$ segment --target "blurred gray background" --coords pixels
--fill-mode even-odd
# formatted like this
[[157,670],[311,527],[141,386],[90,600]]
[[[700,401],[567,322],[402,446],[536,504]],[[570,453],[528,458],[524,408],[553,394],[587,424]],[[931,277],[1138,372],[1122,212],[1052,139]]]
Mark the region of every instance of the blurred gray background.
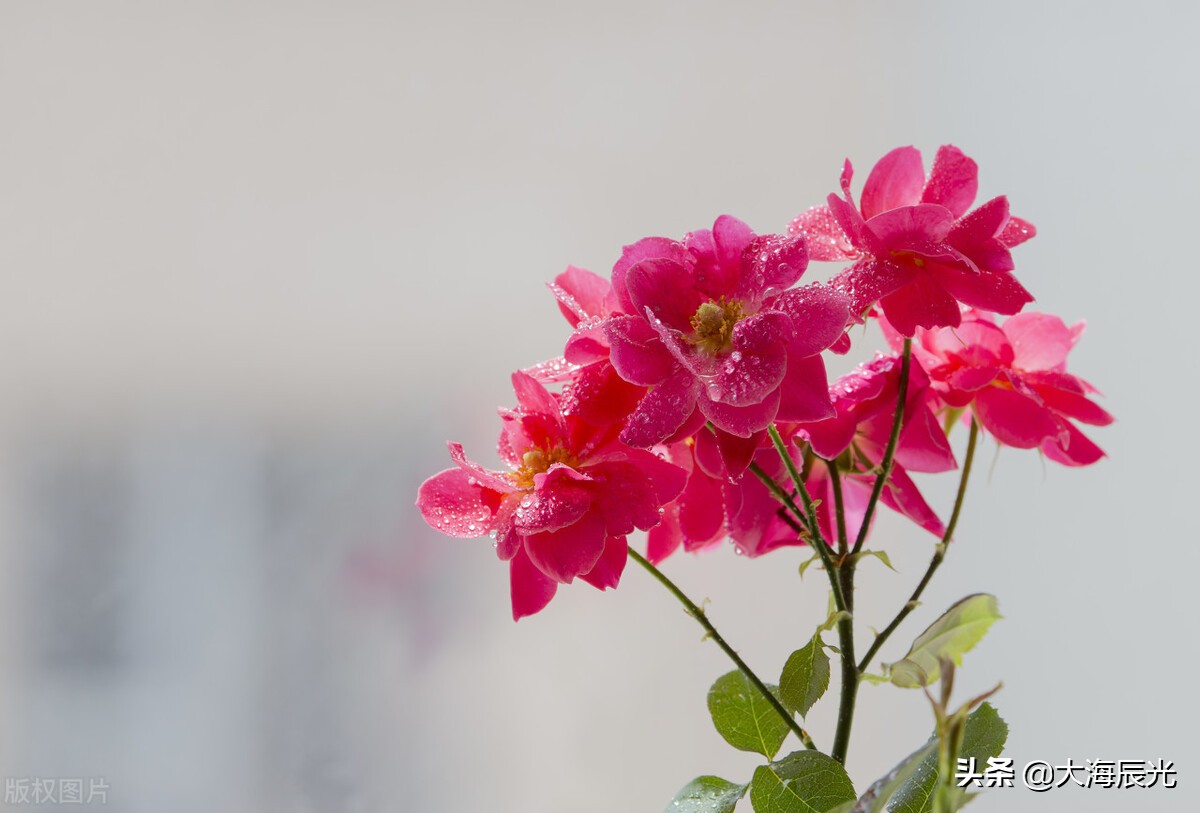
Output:
[[[541,615],[512,624],[505,571],[486,540],[447,540],[426,529],[412,506],[419,482],[447,465],[446,437],[491,463],[498,405],[510,403],[508,372],[559,352],[568,331],[542,284],[571,263],[606,273],[623,245],[649,233],[677,236],[728,211],[769,232],[833,190],[845,155],[865,173],[892,146],[955,143],[981,164],[981,199],[1004,192],[1041,235],[1017,251],[1018,273],[1044,310],[1090,322],[1071,369],[1099,385],[1118,424],[1091,434],[1111,456],[1090,470],[1067,471],[1027,454],[985,446],[955,547],[921,607],[882,654],[892,661],[943,607],[967,592],[996,592],[1006,618],[965,662],[961,695],[1005,681],[996,703],[1013,728],[1007,753],[1016,760],[1169,759],[1181,770],[1178,790],[992,790],[972,810],[1186,810],[1200,775],[1194,734],[1197,596],[1194,310],[1200,14],[1193,3],[696,3],[72,2],[3,0],[0,16],[0,777],[102,777],[109,809],[124,811],[655,811],[702,772],[746,781],[756,760],[726,747],[706,719],[705,691],[730,665],[660,587],[632,565],[615,594],[567,587]],[[666,566],[758,670],[772,676],[824,615],[826,593],[815,570],[801,583],[796,549],[748,562],[727,548]],[[849,767],[860,789],[922,740],[931,720],[920,693],[864,686]],[[889,620],[925,566],[932,538],[886,516],[875,533],[902,573],[865,565],[860,578],[860,634]],[[810,714],[810,729],[827,746],[836,705],[831,695]],[[932,504],[947,511],[954,477],[924,481]]]

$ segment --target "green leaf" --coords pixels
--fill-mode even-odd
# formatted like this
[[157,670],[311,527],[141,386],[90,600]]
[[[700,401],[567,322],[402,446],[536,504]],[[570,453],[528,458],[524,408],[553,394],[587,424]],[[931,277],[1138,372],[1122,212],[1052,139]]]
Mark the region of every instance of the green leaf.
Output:
[[842,620],[852,618],[852,614],[847,611],[837,611],[833,608],[826,620],[817,630],[818,633],[831,630]]
[[820,554],[814,553],[811,557],[803,562],[799,567],[799,574],[802,579],[807,569],[815,562],[820,561]]
[[821,698],[828,688],[830,680],[830,659],[826,654],[818,631],[808,644],[792,653],[785,664],[780,678],[779,695],[782,702],[789,710],[798,713],[804,717],[812,706]]
[[[997,757],[1002,753],[1008,734],[1008,726],[992,705],[985,703],[968,716],[961,749],[958,756],[962,758],[974,758],[981,764],[985,764],[988,758]],[[912,776],[892,794],[887,809],[888,813],[930,813],[933,809],[933,792],[938,782],[938,760],[936,737],[925,747],[929,750]],[[960,807],[967,801],[963,792],[956,807]]]
[[861,558],[867,556],[873,556],[879,559],[883,564],[894,572],[898,572],[891,562],[887,553],[883,551],[868,550],[864,550],[854,556],[857,558]]
[[[707,700],[709,710],[718,733],[731,745],[740,750],[756,752],[770,759],[777,753],[789,730],[788,725],[764,696],[740,670],[734,670],[717,679],[710,689]],[[767,689],[778,697],[777,687],[768,685]]]
[[996,598],[989,594],[975,594],[961,600],[955,604],[915,639],[906,657],[890,666],[891,681],[897,686],[911,688],[926,686],[938,679],[940,673],[939,658],[948,657],[961,666],[962,655],[976,645],[995,621],[1000,618]]
[[853,804],[841,806],[835,813],[882,813],[893,796],[912,779],[919,769],[923,767],[926,759],[932,757],[935,765],[938,754],[937,741],[933,739],[907,757],[890,772],[872,784],[864,794]]
[[791,753],[781,760],[756,769],[750,787],[750,797],[755,813],[825,813],[847,801],[853,802],[856,795],[851,781],[840,763],[828,756],[816,751],[806,750]]
[[701,776],[691,782],[678,792],[663,813],[731,813],[749,785],[739,785],[714,776]]

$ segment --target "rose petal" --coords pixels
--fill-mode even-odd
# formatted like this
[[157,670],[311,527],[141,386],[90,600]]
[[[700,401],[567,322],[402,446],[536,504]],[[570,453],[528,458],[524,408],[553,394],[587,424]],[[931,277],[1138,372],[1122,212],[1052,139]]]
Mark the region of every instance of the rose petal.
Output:
[[896,465],[893,470],[881,495],[881,501],[890,508],[907,517],[926,530],[939,537],[945,533],[945,526],[923,498],[915,484],[900,465]]
[[1029,312],[1016,314],[1005,321],[1002,327],[1003,332],[1013,346],[1014,354],[1012,364],[1015,368],[1028,371],[1057,370],[1064,366],[1073,343],[1069,329],[1059,317],[1043,313]]
[[626,277],[629,270],[639,263],[649,259],[660,259],[671,260],[682,265],[692,262],[692,257],[683,245],[677,241],[661,237],[648,237],[624,247],[621,256],[614,266],[611,276],[613,288],[621,310],[626,314],[641,313],[634,307],[626,285]]
[[865,218],[869,218],[892,209],[909,206],[919,202],[925,181],[925,175],[920,152],[911,146],[894,149],[881,158],[872,169],[864,185],[861,198],[861,209]]
[[808,255],[804,238],[799,236],[765,235],[757,238],[747,247],[741,259],[742,276],[734,295],[740,298],[755,301],[786,289],[800,279],[807,267]]
[[749,437],[755,433],[766,429],[774,419],[778,409],[780,398],[780,390],[776,389],[761,402],[756,404],[740,407],[713,401],[702,392],[698,396],[696,402],[700,409],[716,427],[741,437]]
[[652,386],[668,378],[678,367],[678,362],[662,343],[658,335],[645,320],[637,316],[622,316],[613,319],[605,324],[605,335],[610,345],[610,360],[620,377],[633,384],[644,386]]
[[991,387],[979,392],[974,402],[974,411],[984,428],[997,438],[1001,443],[1018,448],[1033,448],[1039,446],[1045,439],[1057,436],[1060,430],[1059,423],[1047,408],[1016,392],[996,387]]
[[838,223],[828,205],[821,205],[812,207],[796,216],[789,225],[787,230],[788,234],[799,235],[805,238],[809,258],[816,261],[839,262],[851,261],[860,257],[860,252],[855,248]]
[[594,567],[586,573],[581,574],[580,578],[597,589],[603,590],[617,587],[628,557],[628,545],[626,539],[622,536],[611,536],[606,539],[604,551]]
[[915,241],[936,244],[944,240],[950,232],[954,222],[954,217],[948,209],[938,204],[917,204],[883,212],[867,220],[866,227],[879,243],[885,246],[907,246]]
[[416,504],[424,519],[432,528],[446,535],[461,538],[472,538],[486,535],[494,526],[494,518],[499,509],[503,495],[479,485],[467,472],[457,468],[445,470],[426,480],[420,487]]
[[689,478],[687,485],[679,499],[679,523],[684,539],[699,543],[705,543],[721,532],[725,518],[722,486],[720,481],[709,477],[697,467]]
[[522,618],[536,613],[543,609],[555,595],[557,584],[541,572],[532,562],[524,550],[520,549],[512,559],[510,565],[510,589],[512,610],[514,622]]
[[1041,449],[1048,458],[1063,465],[1072,466],[1084,466],[1093,464],[1105,456],[1104,451],[1068,422],[1063,421],[1065,432],[1054,438],[1047,438],[1041,445]]
[[683,425],[694,411],[700,386],[693,375],[680,367],[674,374],[650,390],[630,416],[620,436],[622,442],[634,447],[649,447],[664,440]]
[[767,303],[766,308],[781,311],[790,317],[794,327],[794,335],[789,344],[789,357],[814,355],[828,349],[842,337],[850,315],[850,299],[846,294],[827,285],[816,283],[786,291]]
[[1010,248],[1014,247],[1036,236],[1037,231],[1032,223],[1014,216],[1010,216],[1009,220],[997,237],[1000,242]]
[[611,283],[602,277],[586,269],[570,266],[548,285],[558,300],[560,309],[572,326],[576,328],[581,321],[606,315],[607,308],[605,302],[611,291]]
[[912,336],[918,327],[932,328],[944,326],[959,326],[961,319],[960,308],[956,300],[927,274],[916,274],[910,283],[883,297],[880,301],[880,305],[893,327],[903,336]]
[[913,267],[890,262],[881,262],[873,258],[866,258],[849,267],[831,279],[830,283],[833,288],[847,297],[851,316],[857,320],[874,304],[883,297],[893,293],[907,285],[918,275]]
[[629,294],[638,315],[649,311],[671,328],[686,332],[691,331],[691,320],[699,306],[708,299],[693,286],[692,272],[672,260],[648,259],[630,269],[626,277]]
[[976,162],[951,145],[943,145],[937,152],[929,177],[921,196],[922,202],[941,204],[951,211],[956,218],[961,217],[970,207],[976,196],[978,185],[978,168]]
[[514,491],[515,487],[511,479],[500,473],[488,470],[466,457],[465,452],[461,444],[454,442],[446,442],[451,458],[462,471],[485,487],[503,494]]
[[820,355],[797,355],[789,344],[787,359],[787,371],[780,389],[780,404],[776,419],[791,422],[805,422],[822,421],[835,416],[836,411],[829,395],[829,385],[823,360]]
[[679,526],[678,509],[676,504],[667,507],[661,523],[649,531],[647,539],[646,558],[653,564],[658,565],[679,547],[682,542],[682,534]]
[[533,564],[544,574],[557,582],[569,583],[577,576],[590,571],[603,553],[606,538],[604,518],[597,512],[588,512],[578,522],[553,532],[536,533],[526,536],[524,548]]

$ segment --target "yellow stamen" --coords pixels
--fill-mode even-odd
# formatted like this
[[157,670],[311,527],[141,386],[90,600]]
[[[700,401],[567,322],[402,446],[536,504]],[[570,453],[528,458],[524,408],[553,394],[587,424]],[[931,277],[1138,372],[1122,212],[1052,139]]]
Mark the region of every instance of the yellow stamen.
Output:
[[690,340],[693,345],[710,354],[716,355],[732,347],[732,334],[734,327],[745,315],[742,303],[737,300],[729,300],[722,297],[718,300],[701,304],[691,319],[691,323],[694,333]]
[[529,489],[533,487],[535,475],[543,473],[556,463],[561,463],[576,469],[578,461],[564,447],[556,447],[548,452],[536,448],[525,452],[522,458],[522,464],[518,470],[511,475],[519,489]]

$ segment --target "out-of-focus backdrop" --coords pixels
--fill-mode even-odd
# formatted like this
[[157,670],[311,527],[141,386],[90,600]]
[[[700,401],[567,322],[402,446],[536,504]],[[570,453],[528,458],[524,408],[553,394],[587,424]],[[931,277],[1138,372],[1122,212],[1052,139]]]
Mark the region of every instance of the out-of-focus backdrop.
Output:
[[[962,693],[1006,682],[995,702],[1012,726],[1008,752],[1016,761],[1175,760],[1178,790],[991,790],[975,810],[1184,810],[1200,775],[1191,723],[1197,668],[1197,370],[1194,334],[1199,49],[1197,6],[1186,2],[828,3],[604,2],[75,2],[6,0],[0,7],[0,763],[10,807],[33,780],[78,779],[113,811],[658,811],[689,778],[711,772],[744,782],[756,760],[728,749],[706,719],[705,690],[729,664],[656,583],[632,567],[615,594],[571,586],[537,617],[512,624],[505,571],[486,540],[446,540],[425,527],[412,505],[420,481],[449,464],[443,441],[452,437],[489,463],[511,370],[559,353],[567,330],[543,284],[570,263],[607,273],[621,246],[647,234],[679,235],[729,211],[767,232],[834,190],[844,156],[864,172],[892,146],[955,143],[980,162],[983,199],[1003,192],[1041,234],[1017,251],[1018,273],[1045,310],[1090,322],[1071,369],[1099,385],[1118,424],[1093,433],[1110,458],[1079,472],[987,444],[955,548],[919,610],[882,654],[893,660],[944,605],[970,591],[996,592],[1006,618],[965,662]],[[728,549],[666,564],[752,664],[773,675],[825,611],[820,577],[798,580],[799,549],[748,561]],[[915,746],[931,723],[920,693],[864,686],[849,766],[860,788]],[[859,614],[863,634],[887,621],[922,571],[933,540],[886,516],[875,532],[902,574],[864,566]],[[814,735],[829,741],[835,702],[827,698],[809,718]],[[952,477],[924,481],[931,501],[945,512],[955,486]]]

